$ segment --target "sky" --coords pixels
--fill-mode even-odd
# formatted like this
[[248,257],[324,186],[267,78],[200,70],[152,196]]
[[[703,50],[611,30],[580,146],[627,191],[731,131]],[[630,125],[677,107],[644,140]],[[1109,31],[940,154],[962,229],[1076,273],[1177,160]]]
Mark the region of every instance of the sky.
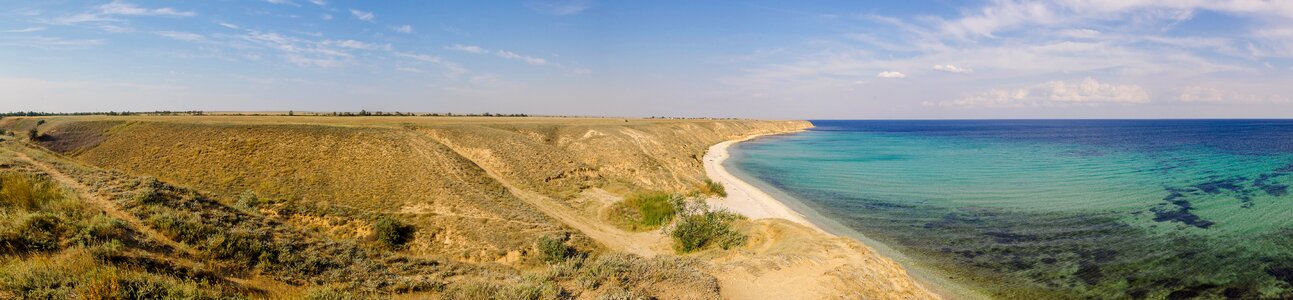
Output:
[[1293,1],[1284,0],[830,1],[619,1],[593,0],[435,1],[250,0],[174,1],[117,0],[81,1],[0,1],[0,111],[142,111],[165,110],[247,111],[394,111],[611,116],[727,117],[792,119],[1131,118],[1246,118],[1293,117]]

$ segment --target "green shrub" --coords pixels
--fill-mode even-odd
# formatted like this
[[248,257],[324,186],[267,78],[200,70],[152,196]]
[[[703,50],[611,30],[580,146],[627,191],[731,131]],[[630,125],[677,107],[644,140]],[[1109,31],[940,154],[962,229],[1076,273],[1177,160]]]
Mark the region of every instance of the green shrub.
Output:
[[236,203],[235,204],[236,206],[245,210],[254,210],[260,205],[260,201],[254,191],[251,190],[247,190],[240,194]]
[[726,197],[727,193],[724,186],[717,182],[713,181],[709,179],[705,179],[700,189],[701,194],[710,195],[721,197]]
[[747,236],[733,229],[730,223],[742,217],[725,211],[713,211],[701,200],[690,202],[684,200],[675,202],[681,212],[681,216],[668,233],[674,240],[674,249],[681,253],[685,253],[699,250],[711,245],[716,245],[723,249],[729,249],[743,244],[747,240]]
[[102,215],[94,215],[90,220],[84,221],[79,230],[72,238],[73,243],[83,246],[88,246],[115,241],[120,242],[117,240],[125,237],[127,230],[126,224],[120,220]]
[[4,227],[0,228],[0,253],[17,254],[22,254],[33,251],[52,251],[60,249],[60,236],[66,226],[61,218],[55,214],[44,212],[37,213],[21,213],[9,216],[13,218],[5,221]]
[[539,256],[541,260],[547,263],[557,263],[562,262],[577,254],[576,249],[567,245],[563,240],[555,237],[545,236],[538,239],[535,246],[538,250]]
[[157,204],[166,200],[159,187],[162,186],[154,177],[143,177],[140,181],[141,188],[136,191],[133,200],[138,204],[148,205],[151,204]]
[[415,232],[415,227],[404,224],[398,220],[387,216],[380,216],[373,225],[374,237],[379,244],[388,249],[398,249],[402,248],[404,244],[411,240]]
[[629,196],[611,208],[612,222],[631,230],[649,230],[661,227],[673,219],[676,214],[676,209],[672,203],[674,198],[679,196],[663,193],[637,193]]

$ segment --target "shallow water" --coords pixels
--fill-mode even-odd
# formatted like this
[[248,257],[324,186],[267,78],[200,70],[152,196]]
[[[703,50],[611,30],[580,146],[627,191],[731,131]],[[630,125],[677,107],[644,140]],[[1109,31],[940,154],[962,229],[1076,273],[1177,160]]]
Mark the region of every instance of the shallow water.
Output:
[[792,196],[819,214],[893,248],[912,259],[907,263],[935,270],[973,288],[1001,298],[1246,298],[1293,297],[1293,160],[1293,121],[1271,120],[1035,121],[813,121],[817,128],[807,132],[759,139],[734,146],[729,165]]

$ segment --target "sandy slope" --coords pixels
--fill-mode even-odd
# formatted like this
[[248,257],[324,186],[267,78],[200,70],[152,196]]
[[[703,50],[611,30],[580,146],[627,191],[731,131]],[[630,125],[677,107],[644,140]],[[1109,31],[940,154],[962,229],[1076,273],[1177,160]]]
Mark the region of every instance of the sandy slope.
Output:
[[855,240],[832,235],[820,229],[798,213],[767,193],[731,174],[721,165],[729,156],[727,148],[736,143],[758,137],[757,135],[742,139],[722,142],[711,147],[704,157],[704,167],[710,178],[724,185],[728,195],[721,199],[710,199],[711,206],[723,208],[746,216],[754,220],[745,226],[752,238],[748,246],[736,251],[716,253],[712,261],[715,266],[711,273],[719,279],[723,297],[733,299],[935,299],[939,297],[919,285],[902,266]]

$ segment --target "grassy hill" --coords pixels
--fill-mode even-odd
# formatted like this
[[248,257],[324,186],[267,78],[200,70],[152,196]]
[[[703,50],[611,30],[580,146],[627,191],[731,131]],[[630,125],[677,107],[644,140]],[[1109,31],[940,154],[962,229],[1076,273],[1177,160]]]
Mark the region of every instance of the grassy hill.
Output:
[[[326,204],[357,210],[392,214],[422,229],[408,249],[413,253],[450,255],[465,261],[514,260],[528,245],[528,237],[559,232],[561,224],[510,194],[499,181],[574,203],[584,190],[598,188],[620,193],[635,190],[683,191],[699,185],[705,176],[699,158],[710,144],[754,133],[778,132],[808,126],[806,122],[542,118],[312,117],[187,117],[76,117],[42,118],[40,144],[95,166],[150,176],[212,193],[217,200],[228,203],[249,190],[262,198]],[[36,122],[31,118],[13,118],[0,121],[0,126],[20,131]],[[499,179],[485,173],[488,167]]]

